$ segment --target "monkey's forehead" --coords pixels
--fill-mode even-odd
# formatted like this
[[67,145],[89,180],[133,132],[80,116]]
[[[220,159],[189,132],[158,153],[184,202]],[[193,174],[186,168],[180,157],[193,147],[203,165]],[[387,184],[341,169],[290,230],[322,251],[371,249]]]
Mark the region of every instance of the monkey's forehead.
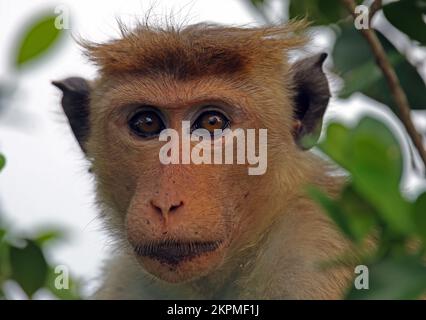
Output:
[[159,29],[140,25],[132,31],[122,31],[122,37],[103,44],[89,43],[83,44],[90,59],[98,65],[102,73],[107,74],[130,72],[139,72],[149,74],[168,73],[179,79],[190,79],[196,77],[209,75],[242,73],[256,66],[275,68],[283,59],[283,52],[302,45],[306,42],[302,31],[305,23],[299,22],[279,26],[256,28],[235,28],[204,24],[193,25],[179,30],[175,28]]

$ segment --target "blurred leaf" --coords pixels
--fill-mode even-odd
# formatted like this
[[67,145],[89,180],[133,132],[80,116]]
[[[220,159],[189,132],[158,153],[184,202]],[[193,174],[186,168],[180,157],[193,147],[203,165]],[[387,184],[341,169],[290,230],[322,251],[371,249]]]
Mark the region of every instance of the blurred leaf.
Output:
[[348,13],[345,8],[341,5],[340,0],[319,0],[315,1],[309,0],[291,0],[289,8],[289,18],[299,18],[307,16],[308,19],[315,25],[326,25],[337,22],[339,20],[348,16]]
[[364,117],[355,128],[349,129],[343,125],[338,123],[330,123],[326,130],[326,137],[319,145],[320,149],[326,153],[347,170],[361,170],[360,175],[364,174],[362,170],[367,167],[371,169],[376,174],[380,174],[382,178],[388,179],[392,187],[398,186],[401,178],[403,166],[403,158],[398,141],[390,130],[381,122],[370,117]]
[[250,2],[254,7],[258,8],[264,6],[265,2],[265,0],[250,0]]
[[[403,164],[403,158],[399,143],[390,129],[382,122],[370,117],[364,117],[358,124],[353,131],[352,145],[349,147],[353,148],[353,162],[355,171],[364,178],[368,175],[374,174],[379,175],[381,179],[386,179],[386,184],[396,188],[398,187],[402,176]],[[379,183],[384,184],[383,180]],[[362,171],[367,170],[367,172]]]
[[365,95],[368,91],[371,95],[375,95],[374,90],[375,89],[371,89],[371,86],[375,86],[383,78],[383,74],[374,61],[368,61],[362,65],[353,69],[348,75],[348,79],[344,79],[345,81],[345,85],[339,93],[339,97],[344,99],[348,98],[355,92],[363,92]]
[[0,288],[2,284],[2,281],[7,279],[8,278],[10,274],[9,257],[9,245],[5,240],[6,231],[4,230],[0,230],[0,282]]
[[330,123],[326,130],[326,139],[317,146],[328,155],[338,164],[347,170],[350,166],[350,159],[351,161],[350,153],[353,151],[347,147],[350,137],[350,133],[348,128],[343,125],[339,123]]
[[424,242],[424,245],[426,245],[426,192],[423,192],[417,199],[413,206],[414,220],[417,232],[422,238]]
[[399,190],[399,185],[402,174],[403,164],[402,155],[399,144],[390,130],[380,121],[367,117],[360,121],[353,134],[353,139],[350,146],[353,150],[352,158],[353,166],[350,171],[351,171],[356,189],[373,205],[377,208],[380,215],[393,230],[402,234],[409,234],[413,228],[409,214],[409,205],[402,197]]
[[355,128],[348,129],[339,124],[331,124],[327,129],[326,139],[319,144],[319,148],[345,169],[350,172],[354,188],[357,193],[376,209],[381,218],[395,231],[402,234],[406,234],[412,231],[413,227],[409,213],[411,205],[400,196],[399,187],[403,166],[403,159],[399,144],[390,130],[381,122],[369,117],[364,117]]
[[59,230],[45,230],[47,231],[40,232],[34,239],[35,242],[41,246],[44,245],[49,242],[54,241],[60,240],[64,238],[64,232]]
[[391,3],[383,7],[383,11],[385,16],[394,26],[407,35],[411,38],[418,41],[423,44],[426,44],[426,25],[423,18],[423,15],[426,14],[426,0],[403,0]]
[[41,248],[33,241],[27,240],[27,245],[23,248],[12,246],[10,248],[10,262],[12,270],[12,274],[11,278],[17,282],[27,294],[30,298],[39,288],[43,287],[46,281],[48,270],[48,266]]
[[354,240],[360,243],[366,235],[370,233],[376,222],[376,216],[378,215],[375,209],[362,197],[357,193],[351,185],[349,185],[344,189],[342,194],[339,200],[339,204],[345,214],[348,218],[350,228],[352,232]]
[[423,264],[421,258],[416,256],[402,256],[397,258],[393,257],[389,257],[369,267],[369,289],[359,290],[353,287],[346,298],[350,299],[383,299],[387,300],[394,299],[415,299],[426,292],[426,268]]
[[348,219],[342,211],[338,204],[318,189],[313,187],[308,188],[308,192],[312,198],[320,204],[326,211],[326,212],[330,217],[343,232],[349,239],[355,240],[355,238],[350,227],[350,223],[349,223]]
[[0,155],[0,171],[3,169],[6,163],[6,159],[1,153]]
[[47,52],[49,48],[51,48],[53,44],[57,42],[60,37],[62,30],[55,27],[55,22],[56,16],[48,15],[36,21],[29,27],[20,41],[18,46],[16,59],[15,63],[17,67],[20,67],[26,63],[39,57]]
[[351,185],[347,185],[338,200],[333,200],[314,187],[309,190],[311,197],[321,204],[331,218],[349,239],[358,243],[371,231],[375,224],[377,214],[374,208],[360,196],[356,192]]
[[[355,29],[352,24],[340,24],[340,32],[337,37],[333,52],[333,59],[336,72],[341,75],[345,83],[345,86],[339,95],[342,98],[347,98],[355,92],[359,92],[386,105],[398,114],[396,106],[390,93],[390,90],[380,68],[378,67],[367,43],[358,30]],[[418,73],[415,67],[410,64],[395,48],[384,36],[377,32],[377,34],[395,70],[401,84],[413,109],[426,109],[426,85]]]
[[57,279],[58,274],[55,273],[53,268],[50,267],[48,273],[48,278],[46,283],[46,287],[57,297],[62,300],[77,300],[81,299],[78,288],[78,285],[70,276],[69,281],[69,288],[67,289],[60,289],[56,288],[55,283],[56,277]]

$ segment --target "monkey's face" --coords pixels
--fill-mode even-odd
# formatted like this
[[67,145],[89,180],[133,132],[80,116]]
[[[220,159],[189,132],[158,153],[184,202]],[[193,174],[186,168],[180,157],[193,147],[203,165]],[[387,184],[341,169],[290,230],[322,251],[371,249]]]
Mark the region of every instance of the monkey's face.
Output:
[[[163,78],[161,87],[154,82],[141,79],[122,79],[113,83],[113,91],[109,83],[94,101],[91,116],[91,133],[88,143],[89,154],[94,158],[94,171],[98,178],[100,196],[114,211],[118,224],[122,226],[136,257],[147,271],[168,282],[178,282],[190,280],[205,275],[219,267],[231,254],[247,244],[251,235],[259,231],[271,212],[264,212],[261,219],[251,214],[264,208],[271,194],[265,194],[265,190],[273,190],[271,174],[268,169],[264,175],[248,175],[249,163],[237,164],[237,139],[234,139],[234,155],[233,164],[194,164],[192,157],[189,164],[183,163],[182,121],[189,121],[191,130],[202,128],[214,134],[214,129],[254,129],[256,133],[267,124],[254,117],[248,106],[256,102],[250,101],[244,91],[232,89],[230,85],[218,80],[209,82],[197,81],[177,83]],[[160,160],[160,150],[167,143],[159,140],[159,134],[164,128],[175,129],[179,136],[176,146],[179,153],[179,164],[163,164]],[[214,141],[223,140],[221,149],[225,154],[225,136],[213,136],[211,138],[212,150]],[[194,149],[197,142],[191,141],[190,152]],[[266,120],[273,116],[265,111]],[[275,132],[275,139],[284,139]],[[284,161],[274,157],[276,162]],[[280,119],[284,115],[274,115]]]
[[[322,54],[298,61],[290,67],[283,60],[283,52],[302,44],[304,39],[287,37],[293,28],[242,29],[209,27],[195,25],[180,32],[170,31],[141,30],[128,34],[123,32],[123,39],[100,45],[87,45],[88,53],[101,69],[101,76],[91,85],[82,78],[70,78],[54,83],[63,93],[62,105],[75,135],[87,157],[91,160],[98,187],[99,201],[107,207],[108,220],[120,235],[124,234],[135,255],[147,271],[169,282],[187,281],[202,276],[239,257],[242,249],[253,247],[276,215],[288,209],[277,207],[279,203],[290,203],[285,198],[290,188],[297,190],[302,182],[298,162],[302,149],[310,148],[303,141],[307,134],[317,139],[321,128],[321,121],[330,95],[326,78],[321,69],[326,55]],[[249,175],[248,156],[238,161],[237,143],[230,164],[194,164],[193,151],[198,141],[191,141],[189,151],[183,147],[182,121],[189,122],[189,131],[204,130],[209,136],[216,129],[228,129],[255,130],[255,141],[259,141],[260,129],[267,129],[267,154],[266,173],[259,175]],[[162,147],[167,143],[158,139],[161,131],[166,128],[176,130],[178,139],[170,153],[172,158],[177,145],[179,163],[167,164],[160,160]],[[210,143],[225,139],[214,135]],[[191,159],[185,164],[184,157]]]

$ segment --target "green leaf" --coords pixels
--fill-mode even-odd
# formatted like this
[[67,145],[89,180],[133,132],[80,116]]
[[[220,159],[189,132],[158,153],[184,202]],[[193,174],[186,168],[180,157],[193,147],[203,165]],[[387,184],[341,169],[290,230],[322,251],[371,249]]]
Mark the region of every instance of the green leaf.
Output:
[[[351,162],[355,164],[354,170],[368,170],[368,172],[358,172],[364,179],[368,175],[379,175],[381,179],[386,179],[386,184],[398,188],[401,179],[403,167],[403,158],[399,143],[390,129],[382,122],[370,117],[363,117],[353,131],[352,144],[354,158]],[[381,181],[384,185],[385,182]]]
[[358,290],[352,287],[347,296],[348,299],[382,299],[386,300],[397,299],[416,299],[426,292],[426,269],[420,257],[416,256],[411,256],[391,257],[391,256],[373,265],[369,266],[369,289],[362,289]]
[[351,159],[350,154],[352,151],[348,147],[350,137],[350,133],[348,129],[343,125],[339,123],[330,123],[326,130],[326,139],[319,144],[318,147],[334,160],[338,164],[344,168],[349,169],[351,165],[350,164]]
[[47,243],[54,241],[60,240],[64,238],[64,232],[59,230],[44,230],[46,231],[39,232],[35,238],[34,239],[35,242],[41,246],[46,244]]
[[381,122],[369,117],[365,117],[359,122],[358,126],[354,129],[352,141],[350,146],[353,150],[352,159],[353,166],[351,170],[355,187],[370,203],[376,207],[383,220],[396,232],[407,235],[412,231],[413,227],[409,214],[409,203],[402,198],[399,189],[400,180],[402,175],[403,163],[402,155],[399,144],[390,130]]
[[54,272],[56,271],[52,268],[49,268],[48,274],[48,278],[46,283],[46,287],[57,297],[62,300],[77,300],[81,299],[81,296],[79,292],[79,286],[77,282],[69,276],[68,283],[69,285],[67,289],[63,288],[58,288],[55,284],[55,282],[59,274]]
[[0,288],[1,286],[3,281],[9,278],[10,274],[9,253],[9,244],[5,241],[5,237],[4,236],[6,233],[7,232],[3,231],[3,236],[1,236],[0,237]]
[[326,138],[317,146],[335,161],[347,170],[352,171],[360,170],[360,174],[366,174],[362,171],[369,167],[373,174],[377,174],[391,183],[392,187],[398,186],[402,175],[403,163],[403,158],[398,141],[390,130],[381,122],[370,117],[364,117],[359,122],[355,128],[349,129],[343,125],[338,123],[330,123],[326,129]]
[[309,187],[308,192],[312,198],[324,208],[326,212],[330,217],[348,238],[355,241],[355,237],[350,227],[350,223],[345,215],[337,203],[331,199],[321,191],[314,187]]
[[418,41],[423,44],[426,44],[426,25],[423,18],[423,15],[426,14],[426,0],[403,0],[391,3],[383,7],[383,11],[385,16],[394,26],[407,35],[411,38]]
[[[386,81],[381,70],[376,63],[369,46],[358,30],[354,28],[353,24],[340,24],[340,28],[337,37],[333,52],[333,60],[336,71],[344,80],[345,86],[339,95],[342,98],[348,98],[355,92],[359,92],[388,106],[398,115],[397,108],[393,99]],[[379,38],[406,94],[412,109],[426,109],[426,85],[414,66],[409,63],[384,36],[377,32]]]
[[326,25],[337,22],[339,20],[348,16],[348,12],[346,10],[341,4],[339,0],[319,0],[315,1],[309,0],[291,0],[289,8],[289,18],[299,18],[307,16],[308,20],[312,21],[313,25]]
[[20,67],[30,61],[38,58],[47,52],[59,39],[62,33],[62,29],[55,28],[55,22],[56,16],[52,15],[47,15],[36,21],[29,27],[19,42],[16,58],[15,66]]
[[26,247],[22,248],[14,246],[10,246],[10,263],[12,270],[12,274],[11,278],[17,282],[27,294],[30,297],[40,288],[45,284],[48,272],[48,265],[41,249],[35,241],[27,240]]
[[343,89],[339,93],[339,97],[344,99],[348,98],[355,92],[371,92],[371,87],[376,85],[376,83],[380,81],[383,76],[382,72],[376,65],[375,61],[369,61],[362,65],[353,69],[350,73],[348,73],[345,79],[345,85]]
[[355,242],[360,243],[368,233],[372,230],[376,223],[377,212],[372,206],[355,191],[353,187],[349,184],[344,189],[339,199],[333,200],[328,197],[319,190],[315,188],[310,188],[309,192],[312,198],[316,200],[326,211],[326,212],[348,238]]
[[254,7],[259,8],[264,6],[265,2],[265,0],[250,0],[250,2]]
[[372,230],[376,223],[378,214],[374,207],[354,189],[352,185],[349,185],[345,187],[339,200],[339,204],[344,213],[348,217],[349,225],[355,240],[360,243]]
[[399,144],[397,140],[389,129],[381,122],[369,117],[364,117],[355,128],[348,129],[339,124],[330,124],[327,130],[326,139],[319,144],[319,148],[351,174],[353,187],[357,194],[377,211],[382,221],[394,231],[401,235],[408,235],[414,227],[410,218],[410,205],[400,194],[399,187],[403,166],[403,159]]
[[423,192],[417,199],[413,206],[413,217],[415,224],[416,230],[418,234],[423,240],[425,247],[426,245],[426,192]]
[[0,171],[3,169],[6,163],[6,159],[1,153],[0,155]]
[[6,234],[6,230],[2,228],[0,228],[0,243],[2,242]]

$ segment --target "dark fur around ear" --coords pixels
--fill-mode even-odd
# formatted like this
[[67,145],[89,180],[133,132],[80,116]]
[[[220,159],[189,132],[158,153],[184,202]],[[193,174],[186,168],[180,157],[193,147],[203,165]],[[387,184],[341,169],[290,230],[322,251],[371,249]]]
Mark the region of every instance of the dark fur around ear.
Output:
[[302,149],[306,150],[311,148],[318,140],[321,132],[323,116],[331,96],[327,79],[322,69],[323,62],[327,57],[327,53],[324,53],[303,59],[294,63],[292,67],[293,80],[295,93],[294,100],[294,115],[296,122],[293,132],[296,144]]
[[89,110],[90,88],[88,83],[85,79],[78,77],[73,77],[58,81],[52,81],[52,84],[59,88],[63,92],[62,102],[62,106],[70,124],[72,130],[83,151],[86,152],[85,143],[89,134]]

